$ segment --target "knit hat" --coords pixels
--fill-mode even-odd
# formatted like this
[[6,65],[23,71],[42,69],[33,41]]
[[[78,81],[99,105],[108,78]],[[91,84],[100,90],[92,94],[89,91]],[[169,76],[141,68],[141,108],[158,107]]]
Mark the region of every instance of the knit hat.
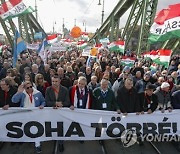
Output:
[[161,85],[161,89],[165,88],[170,87],[170,84],[166,82],[163,82]]

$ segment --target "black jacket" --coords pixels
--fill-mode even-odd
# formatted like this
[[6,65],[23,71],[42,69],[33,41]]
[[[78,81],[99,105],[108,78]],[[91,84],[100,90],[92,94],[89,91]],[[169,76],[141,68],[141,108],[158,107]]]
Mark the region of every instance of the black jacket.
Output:
[[53,86],[51,86],[46,89],[45,99],[47,108],[48,107],[54,107],[57,101],[61,101],[63,105],[63,107],[70,107],[70,102],[69,93],[67,88],[61,85],[60,85],[59,89],[58,98],[56,99],[55,93],[52,87]]
[[143,92],[139,94],[140,107],[141,111],[147,112],[149,108],[150,109],[151,109],[153,113],[155,111],[158,105],[158,100],[156,95],[154,94],[151,95],[153,96],[149,96],[145,95],[145,92]]
[[20,103],[15,104],[17,103],[12,103],[11,98],[12,100],[12,96],[17,92],[17,89],[13,87],[10,87],[10,89],[7,93],[7,96],[5,100],[5,91],[3,91],[0,87],[0,107],[3,107],[5,105],[9,105],[11,107],[19,107]]
[[138,94],[135,88],[130,89],[132,90],[127,90],[124,86],[118,90],[117,97],[117,102],[119,106],[122,113],[127,113],[125,112],[129,113],[140,112],[140,106]]

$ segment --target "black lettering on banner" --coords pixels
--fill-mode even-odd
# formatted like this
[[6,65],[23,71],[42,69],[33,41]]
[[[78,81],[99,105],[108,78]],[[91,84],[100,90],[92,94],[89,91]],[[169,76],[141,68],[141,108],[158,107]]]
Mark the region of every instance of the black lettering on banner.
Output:
[[[21,129],[22,123],[20,122],[11,122],[6,125],[6,129],[9,131],[10,131],[12,132],[8,132],[7,136],[11,138],[21,138],[23,135],[23,131]],[[12,133],[13,132],[15,133]]]
[[96,128],[95,133],[95,137],[101,137],[102,128],[107,128],[107,123],[91,123],[91,127]]
[[171,24],[170,26],[169,20],[166,28],[168,29],[166,30],[171,29]]
[[177,21],[173,21],[172,24],[172,28],[177,28]]
[[12,13],[17,14],[19,13],[17,8],[15,6],[13,10],[14,12]]
[[67,134],[66,132],[65,137],[71,137],[71,135],[78,135],[80,137],[85,137],[85,136],[80,125],[78,125],[80,124],[76,122],[72,122],[68,130],[67,129]]
[[161,34],[165,34],[167,31],[167,27],[165,27],[162,32]]
[[[109,125],[106,132],[109,137],[121,137],[122,132],[125,130],[124,126],[122,124],[118,123],[114,123],[110,125]],[[116,128],[119,129],[119,133],[117,134],[113,134],[113,130]]]
[[171,133],[170,132],[170,128],[164,128],[167,127],[171,127],[171,123],[167,122],[169,123],[158,123],[158,128],[159,134]]
[[18,9],[18,13],[20,13],[22,9],[22,12],[26,7],[26,6],[23,2],[22,4],[15,7]]
[[[44,128],[42,124],[36,121],[31,121],[29,122],[24,125],[24,131],[25,135],[31,138],[35,138],[40,137],[42,136],[44,132]],[[32,134],[30,130],[32,126],[33,126],[37,127],[37,131],[38,130],[36,134]]]
[[143,123],[143,134],[154,134],[152,135],[157,134],[156,129],[157,131],[157,125],[154,123]]
[[52,132],[57,132],[57,136],[59,137],[63,137],[63,122],[57,122],[57,127],[56,128],[52,128],[51,126],[51,122],[49,121],[50,122],[45,122],[45,129],[46,137],[52,137]]
[[156,32],[154,33],[158,34],[161,34],[162,29],[160,28],[156,28]]
[[177,131],[177,123],[172,123],[173,134],[174,133],[178,132]]
[[135,130],[131,128],[135,128],[137,134],[140,134],[140,131],[142,127],[139,123],[127,123],[127,129],[133,130]]

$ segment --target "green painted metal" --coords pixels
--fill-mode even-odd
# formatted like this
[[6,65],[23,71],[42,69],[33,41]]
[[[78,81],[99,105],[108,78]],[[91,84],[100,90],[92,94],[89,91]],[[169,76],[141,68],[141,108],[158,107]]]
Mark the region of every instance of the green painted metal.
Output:
[[[116,19],[120,18],[131,6],[134,2],[136,0],[122,0],[120,1],[119,1],[117,5],[115,7],[111,13],[104,22],[101,26],[97,31],[94,36],[90,39],[90,42],[95,39],[97,39],[97,37],[102,36],[106,33],[109,28],[108,28],[110,24],[110,28],[111,26],[111,17],[114,16],[114,19]],[[116,20],[116,22],[117,21],[119,20]]]
[[163,49],[171,49],[173,52],[173,54],[180,54],[180,39],[178,38],[174,38],[169,40],[168,40],[163,43],[161,47]]
[[34,37],[33,36],[35,35],[32,35],[32,31],[34,33],[33,29],[32,28],[30,24],[29,26],[29,20],[28,22],[29,18],[28,20],[28,14],[24,14],[26,15],[23,15],[19,17],[18,18],[19,30],[22,37],[26,42],[31,43],[34,41]]
[[115,23],[114,16],[111,16],[111,29],[109,39],[111,43],[114,39],[115,25]]
[[130,14],[128,18],[124,29],[122,35],[122,39],[126,41],[125,46],[125,50],[129,48],[130,48],[129,45],[130,40],[132,37],[136,28],[137,28],[137,24],[140,18],[143,8],[143,1],[145,0],[136,0],[133,4],[131,9]]
[[144,0],[143,3],[143,9],[142,14],[140,28],[139,37],[138,41],[139,39],[138,43],[137,54],[138,56],[142,51],[141,52],[142,47],[140,46],[142,46],[142,42],[144,38],[143,37],[144,35],[143,34],[147,32],[144,32],[145,26],[146,26],[145,23],[146,25],[146,20],[147,6],[147,0]]
[[[128,18],[124,29],[122,35],[121,33],[121,38],[126,41],[126,45],[125,49],[130,48],[132,48],[129,43],[130,43],[131,39],[133,39],[134,32],[137,32],[137,29],[139,29],[138,44],[135,49],[138,55],[142,52],[144,51],[148,51],[150,48],[150,43],[149,45],[147,41],[148,41],[149,31],[154,19],[156,11],[158,0],[128,0],[120,1],[119,2],[106,20],[92,38],[92,39],[100,36],[105,33],[108,34],[107,30],[111,34],[109,35],[110,41],[114,41],[113,40],[118,38],[118,34],[117,33],[119,30],[119,20],[122,15],[132,6],[129,17]],[[137,35],[134,37],[137,38]]]
[[[7,38],[12,48],[13,48],[13,43],[14,45],[13,40],[13,35],[14,37],[16,27],[12,20],[13,19],[9,19],[5,21],[1,18],[0,17],[0,22],[3,28]],[[5,0],[1,0],[1,4],[5,2]]]
[[[13,42],[14,36],[16,29],[16,28],[20,30],[19,31],[22,37],[26,42],[31,43],[34,41],[34,34],[37,32],[42,32],[46,37],[46,33],[45,32],[36,19],[33,15],[32,12],[31,14],[21,15],[18,18],[18,25],[15,25],[12,19],[5,20],[5,21],[0,18],[0,22],[2,26],[8,40],[12,48],[13,48]],[[5,0],[1,0],[1,4],[5,2]]]
[[150,44],[146,41],[148,41],[149,33],[150,28],[153,23],[153,22],[155,15],[157,7],[158,0],[144,0],[143,3],[144,3],[143,5],[143,9],[141,21],[141,25],[138,43],[137,53],[138,55],[142,52],[145,51],[149,51],[150,49]]

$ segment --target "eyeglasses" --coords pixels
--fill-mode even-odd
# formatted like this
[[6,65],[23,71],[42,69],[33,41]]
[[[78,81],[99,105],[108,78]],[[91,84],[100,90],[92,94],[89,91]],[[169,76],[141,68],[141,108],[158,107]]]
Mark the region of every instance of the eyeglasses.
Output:
[[26,89],[32,89],[32,86],[28,86],[30,87],[26,87]]

